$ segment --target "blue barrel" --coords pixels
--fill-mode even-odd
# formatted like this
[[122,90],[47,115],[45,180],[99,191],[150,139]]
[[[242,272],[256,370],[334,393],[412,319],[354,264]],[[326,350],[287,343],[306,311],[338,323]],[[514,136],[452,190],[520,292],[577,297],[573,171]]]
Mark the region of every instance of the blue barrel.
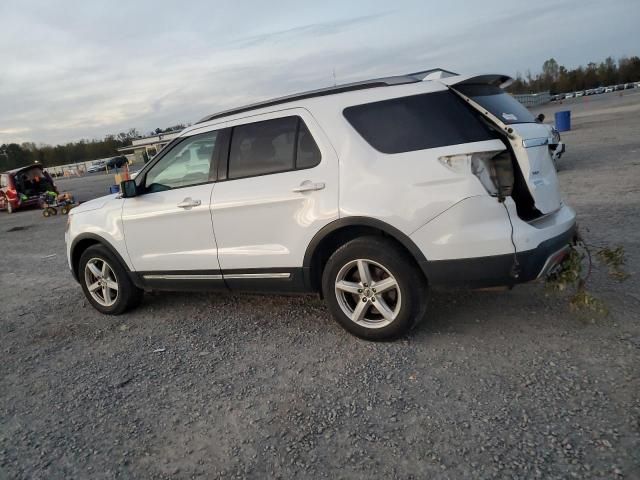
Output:
[[571,130],[571,111],[559,111],[555,113],[555,124],[556,128],[559,132],[563,132]]
[[113,185],[109,187],[109,192],[113,194],[113,193],[117,193],[121,190],[120,189],[119,185]]

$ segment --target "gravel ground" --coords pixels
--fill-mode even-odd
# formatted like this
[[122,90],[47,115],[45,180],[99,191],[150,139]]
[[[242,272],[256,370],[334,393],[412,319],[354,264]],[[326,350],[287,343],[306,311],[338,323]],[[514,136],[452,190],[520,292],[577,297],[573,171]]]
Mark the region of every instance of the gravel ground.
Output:
[[[430,295],[430,319],[402,340],[390,343],[369,343],[346,334],[330,317],[322,302],[312,297],[237,296],[229,294],[148,294],[141,308],[120,317],[103,317],[89,306],[67,270],[63,244],[64,216],[45,219],[35,210],[0,216],[0,422],[0,478],[295,478],[640,478],[640,283],[637,278],[640,249],[640,94],[627,94],[560,106],[575,109],[574,130],[564,135],[569,150],[561,163],[560,177],[568,201],[577,209],[582,229],[589,242],[625,246],[631,278],[621,283],[609,276],[605,265],[595,264],[589,287],[609,307],[609,316],[570,311],[567,295],[548,294],[540,284],[525,285],[508,292],[468,292]],[[89,179],[63,179],[57,184],[85,199],[107,190],[109,177],[94,176]]]

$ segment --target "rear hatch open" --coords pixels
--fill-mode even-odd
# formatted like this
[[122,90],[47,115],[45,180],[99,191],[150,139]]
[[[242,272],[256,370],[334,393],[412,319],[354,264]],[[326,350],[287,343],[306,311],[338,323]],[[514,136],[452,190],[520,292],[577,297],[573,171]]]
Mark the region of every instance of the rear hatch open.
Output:
[[43,169],[41,165],[32,165],[8,172],[12,175],[17,194],[19,197],[21,205],[30,205],[38,203],[41,196],[49,191],[58,193],[51,177]]
[[[481,76],[458,76],[442,78],[438,80],[449,87],[475,109],[499,131],[509,146],[516,160],[524,183],[533,201],[533,208],[542,215],[551,213],[562,207],[557,176],[549,146],[552,141],[550,129],[543,124],[539,123],[525,107],[502,89],[512,81],[509,77],[502,75],[483,75]],[[531,218],[537,215],[526,215]]]

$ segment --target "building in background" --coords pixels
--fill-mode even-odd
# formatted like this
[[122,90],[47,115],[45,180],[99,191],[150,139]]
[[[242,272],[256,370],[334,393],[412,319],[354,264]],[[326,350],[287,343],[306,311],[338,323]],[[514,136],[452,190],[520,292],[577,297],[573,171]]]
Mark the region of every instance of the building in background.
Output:
[[143,163],[154,156],[173,139],[177,137],[181,130],[174,130],[174,131],[157,134],[132,140],[132,145],[130,146],[118,148],[117,151],[122,154],[128,156],[133,154],[134,158],[132,163]]

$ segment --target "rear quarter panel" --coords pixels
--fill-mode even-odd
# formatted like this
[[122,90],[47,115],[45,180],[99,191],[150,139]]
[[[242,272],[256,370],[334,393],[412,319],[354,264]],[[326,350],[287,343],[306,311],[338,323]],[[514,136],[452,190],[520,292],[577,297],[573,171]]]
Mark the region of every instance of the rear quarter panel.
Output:
[[450,207],[465,198],[488,194],[475,176],[457,174],[438,161],[439,156],[506,149],[498,139],[395,154],[384,154],[374,149],[352,126],[343,115],[344,109],[351,106],[399,97],[447,90],[446,86],[433,82],[420,82],[415,84],[369,89],[348,94],[348,104],[340,95],[309,101],[309,109],[326,133],[338,156],[340,177],[340,194],[339,201],[340,217],[355,216],[364,216],[378,219],[409,235]]

